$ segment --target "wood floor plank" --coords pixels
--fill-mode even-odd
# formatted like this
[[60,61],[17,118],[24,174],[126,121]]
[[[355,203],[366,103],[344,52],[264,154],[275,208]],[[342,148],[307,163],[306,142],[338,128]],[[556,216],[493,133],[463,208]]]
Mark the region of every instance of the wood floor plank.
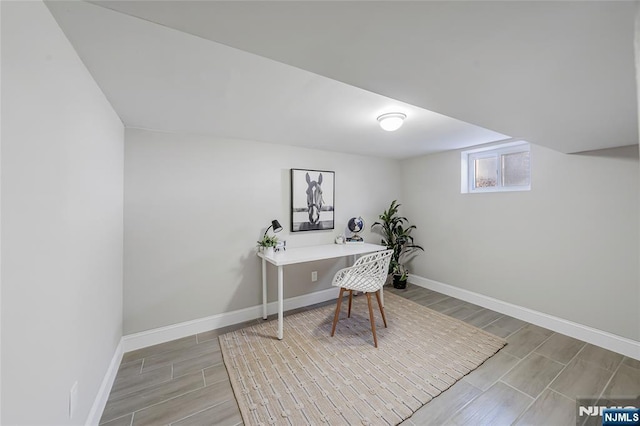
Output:
[[592,363],[600,367],[608,370],[615,371],[622,361],[624,357],[623,355],[613,352],[591,344],[587,344],[584,348],[577,356],[579,358]]
[[632,398],[637,397],[640,393],[640,371],[629,366],[622,364],[615,373],[602,396],[616,401],[623,397]]
[[463,320],[485,308],[474,305],[467,303],[464,304],[460,305],[445,311],[443,313],[457,319]]
[[576,407],[575,402],[554,391],[547,389],[538,397],[532,406],[528,408],[522,416],[516,421],[516,425],[523,426],[558,425],[576,425]]
[[566,364],[585,346],[585,342],[573,338],[559,333],[555,333],[536,350],[536,352],[547,357],[562,363]]
[[429,305],[429,308],[437,311],[442,312],[458,306],[464,303],[460,300],[455,298],[448,297],[448,298],[442,300],[436,303]]
[[513,333],[524,327],[527,323],[526,322],[510,316],[504,315],[502,317],[495,321],[490,324]]
[[511,425],[525,409],[529,406],[533,399],[503,383],[498,382],[485,392],[476,398],[458,412],[451,417],[450,423],[457,425],[490,425],[494,426],[507,425]]
[[220,351],[220,346],[218,340],[214,339],[205,342],[174,350],[160,353],[156,355],[150,355],[144,359],[143,373],[159,367],[168,365],[197,357],[203,354]]
[[525,327],[507,338],[507,345],[502,350],[510,354],[519,358],[524,358],[537,347],[545,341],[548,337]]
[[535,353],[531,353],[519,364],[510,371],[502,380],[506,383],[523,392],[535,398],[551,383],[565,366],[558,362],[551,359]]
[[207,425],[216,426],[233,426],[242,424],[242,418],[239,409],[235,400],[230,400],[209,408],[172,424],[172,426],[203,426]]
[[553,381],[549,387],[565,396],[574,400],[580,397],[597,397],[602,391],[612,375],[612,372],[595,366],[583,360],[577,358],[569,363],[559,376]]
[[201,372],[197,372],[190,375],[186,375],[170,381],[146,388],[140,390],[136,392],[127,394],[117,398],[110,398],[107,403],[103,413],[101,421],[108,421],[119,417],[127,413],[132,413],[181,395],[185,394],[194,390],[204,387],[204,379]]
[[[261,318],[257,319],[246,321],[239,323],[200,333],[196,334],[198,343],[202,343],[206,342],[210,340],[217,340],[220,335],[243,328],[253,325],[258,322],[266,321]],[[277,319],[277,314],[273,314],[268,316],[268,320]],[[288,310],[285,314],[286,315],[290,313]]]
[[221,350],[211,352],[207,352],[192,358],[177,362],[173,364],[173,376],[174,378],[197,371],[201,371],[205,369],[221,363],[223,362]]
[[640,370],[640,360],[632,359],[634,358],[625,357],[623,363],[625,365]]
[[541,334],[547,337],[548,337],[555,333],[551,330],[532,324],[528,323],[520,330],[526,330],[533,331],[539,334]]
[[186,347],[197,344],[196,335],[186,337],[163,343],[139,349],[134,351],[124,353],[122,362],[125,363],[135,360],[144,358],[151,355]]
[[130,426],[132,421],[133,413],[131,413],[127,415],[107,422],[102,423],[101,421],[100,426]]
[[412,423],[416,425],[427,426],[432,425],[434,426],[446,424],[452,414],[456,412],[469,402],[482,393],[482,391],[465,381],[459,381],[450,388],[438,396],[414,413],[411,419]]
[[384,291],[390,291],[408,299],[412,299],[416,296],[420,296],[434,294],[435,292],[412,284],[408,284],[406,289],[395,289],[392,285],[388,285],[384,287]]
[[419,295],[410,299],[415,302],[424,306],[429,306],[437,303],[447,299],[448,296],[438,293],[423,295]]
[[142,369],[144,359],[139,359],[128,363],[122,363],[119,368],[117,374],[117,378],[123,378],[129,376],[136,375],[140,374]]
[[494,335],[505,339],[509,337],[509,336],[513,334],[513,332],[495,325],[492,323],[482,328],[484,330]]
[[475,326],[481,328],[488,325],[504,315],[488,309],[483,309],[471,315],[462,321]]
[[212,386],[205,387],[177,397],[147,408],[135,413],[133,421],[133,426],[153,426],[163,424],[169,424],[184,419],[191,414],[196,413],[229,400],[229,395],[233,395],[229,384],[224,382],[220,382]]
[[479,367],[463,378],[463,380],[484,391],[488,389],[499,380],[502,376],[519,362],[518,358],[503,351],[500,351],[487,360]]
[[226,368],[224,363],[220,363],[211,367],[204,369],[204,374],[206,385],[211,385],[220,381],[229,380],[229,376]]
[[118,398],[124,395],[138,391],[142,389],[162,383],[171,380],[172,369],[170,365],[137,375],[130,375],[121,378],[117,377],[114,383],[110,396],[110,398]]

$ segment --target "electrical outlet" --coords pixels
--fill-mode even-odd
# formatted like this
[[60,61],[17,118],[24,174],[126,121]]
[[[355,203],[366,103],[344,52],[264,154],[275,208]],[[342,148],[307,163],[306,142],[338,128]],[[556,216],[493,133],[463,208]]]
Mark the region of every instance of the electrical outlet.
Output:
[[316,282],[318,278],[317,273],[317,271],[313,271],[311,274],[311,280],[312,282]]
[[72,419],[75,413],[78,403],[78,382],[76,381],[71,388],[69,392],[69,408],[68,406],[69,419]]

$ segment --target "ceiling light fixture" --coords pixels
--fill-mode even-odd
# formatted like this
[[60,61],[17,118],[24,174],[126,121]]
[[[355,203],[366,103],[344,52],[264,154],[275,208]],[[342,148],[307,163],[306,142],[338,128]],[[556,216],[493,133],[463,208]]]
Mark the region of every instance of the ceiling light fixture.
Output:
[[377,119],[382,129],[386,131],[395,131],[401,127],[406,116],[405,114],[396,112],[388,113],[379,116]]

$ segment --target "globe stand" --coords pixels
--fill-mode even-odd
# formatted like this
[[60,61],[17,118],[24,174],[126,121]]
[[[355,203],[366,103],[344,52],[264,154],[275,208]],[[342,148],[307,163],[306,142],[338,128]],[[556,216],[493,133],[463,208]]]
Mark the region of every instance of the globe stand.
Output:
[[356,234],[352,235],[354,236],[348,237],[346,238],[346,242],[349,243],[362,243],[364,242],[363,238]]
[[346,237],[345,243],[350,244],[364,243],[364,239],[357,234],[364,228],[364,220],[360,217],[354,217],[349,220],[347,227],[351,234],[352,235]]

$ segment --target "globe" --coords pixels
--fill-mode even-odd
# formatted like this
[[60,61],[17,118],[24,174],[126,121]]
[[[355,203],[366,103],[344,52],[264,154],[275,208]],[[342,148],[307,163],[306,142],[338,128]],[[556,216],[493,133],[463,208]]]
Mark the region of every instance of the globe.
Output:
[[349,220],[348,224],[348,228],[351,232],[356,233],[360,232],[364,227],[364,222],[362,218],[360,217],[354,217]]

